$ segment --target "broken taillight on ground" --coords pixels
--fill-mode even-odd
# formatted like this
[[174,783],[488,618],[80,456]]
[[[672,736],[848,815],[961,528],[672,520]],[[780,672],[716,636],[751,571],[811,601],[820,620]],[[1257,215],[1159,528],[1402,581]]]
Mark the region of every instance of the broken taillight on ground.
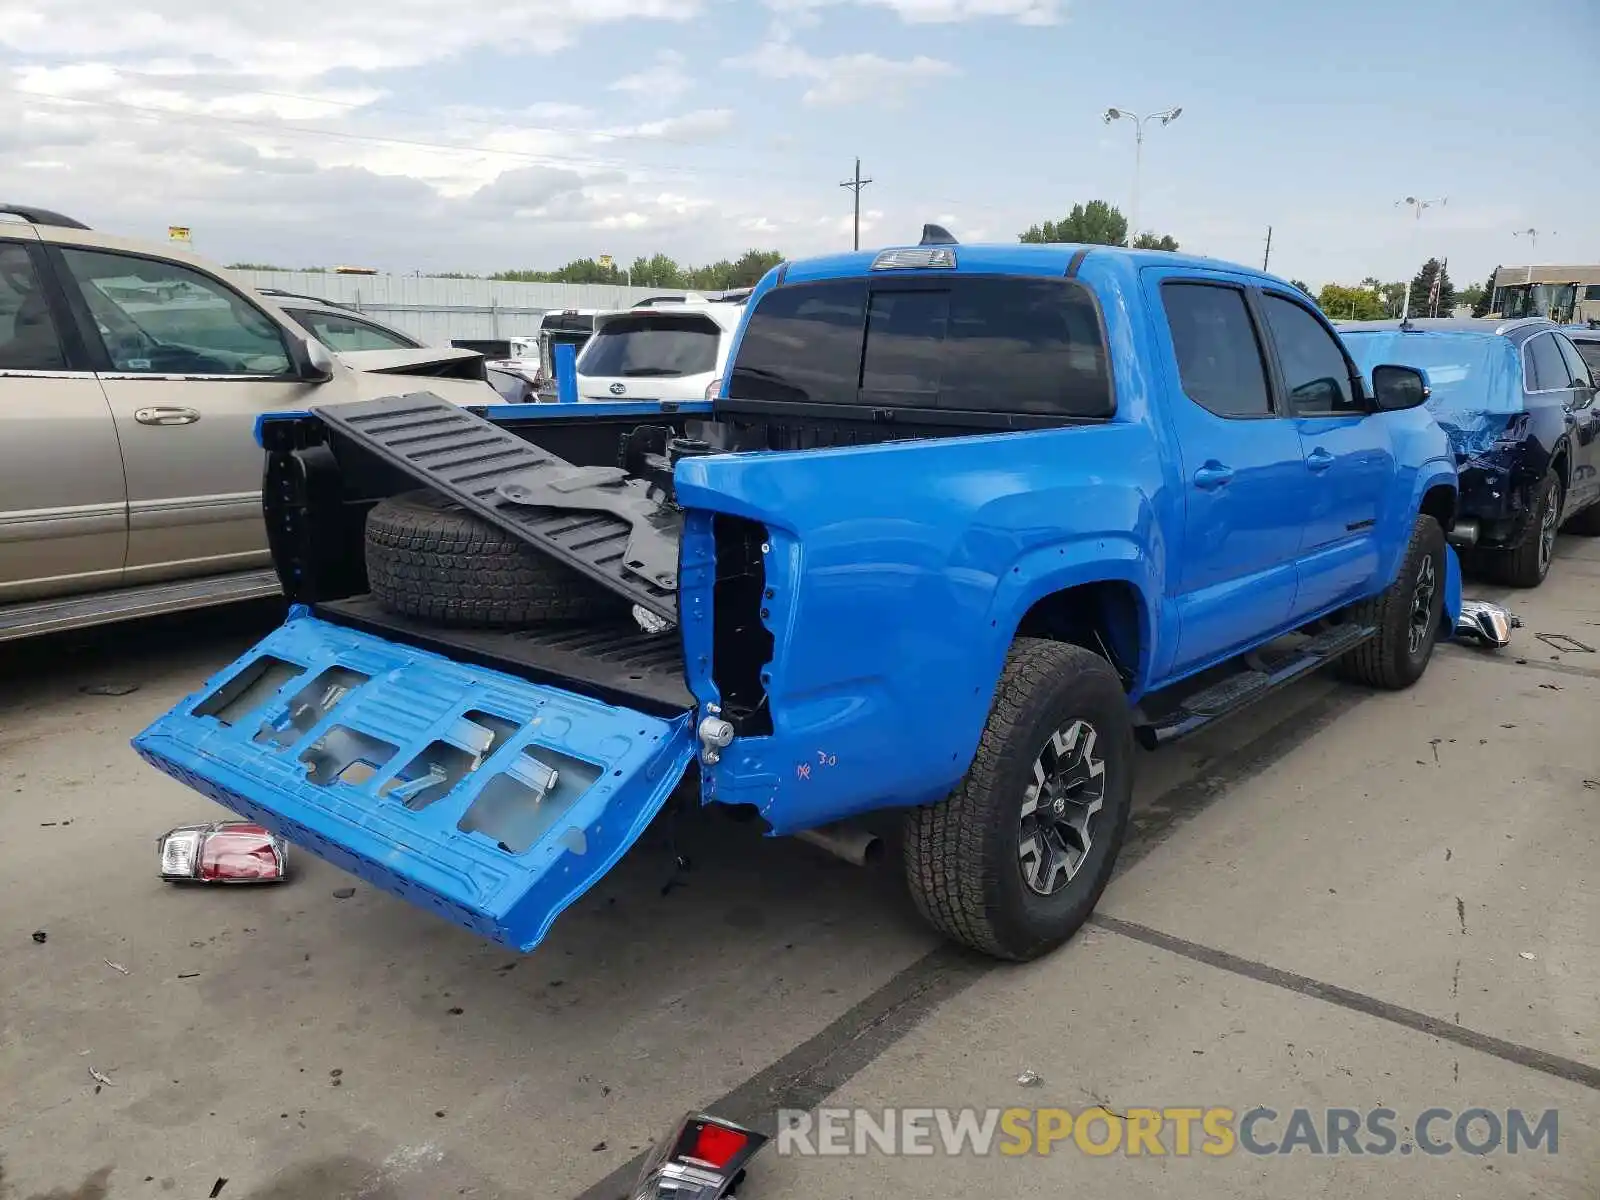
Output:
[[732,1195],[743,1179],[748,1162],[768,1139],[765,1135],[725,1120],[700,1113],[687,1114],[656,1144],[640,1172],[630,1200],[721,1200]]
[[171,882],[267,883],[285,880],[287,868],[287,843],[260,825],[247,822],[216,822],[175,828],[158,839],[161,878]]

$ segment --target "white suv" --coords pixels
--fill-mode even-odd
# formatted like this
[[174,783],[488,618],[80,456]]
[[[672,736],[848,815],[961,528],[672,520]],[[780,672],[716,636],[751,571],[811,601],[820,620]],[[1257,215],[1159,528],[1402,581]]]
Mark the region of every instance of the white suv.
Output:
[[654,306],[604,314],[595,319],[595,331],[576,362],[579,401],[685,401],[709,399],[720,384],[734,336],[745,309],[742,305],[707,302],[690,304]]

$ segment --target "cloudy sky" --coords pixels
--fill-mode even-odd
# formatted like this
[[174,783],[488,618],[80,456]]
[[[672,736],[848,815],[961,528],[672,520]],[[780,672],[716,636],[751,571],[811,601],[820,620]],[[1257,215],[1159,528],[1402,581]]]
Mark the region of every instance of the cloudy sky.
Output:
[[[1600,1],[1530,0],[1514,10],[1498,0],[1345,0],[1335,5],[1283,0],[459,0],[0,0],[0,173],[7,199],[58,208],[105,230],[161,239],[169,223],[192,226],[198,251],[216,259],[468,271],[556,265],[578,255],[667,253],[693,263],[760,246],[796,255],[849,246],[850,194],[839,187],[859,154],[873,183],[863,191],[864,244],[913,239],[924,220],[943,220],[962,240],[1002,239],[1097,196],[1129,209],[1134,182],[1134,127],[1100,120],[1108,105],[1146,112],[1182,105],[1177,123],[1147,129],[1139,225],[1176,236],[1186,249],[1259,264],[1267,225],[1273,225],[1273,270],[1317,283],[1410,273],[1427,253],[1447,254],[1457,283],[1481,279],[1496,263],[1600,261],[1600,156],[1579,116],[1594,95]],[[1405,195],[1449,199],[1414,222],[1394,202]]]

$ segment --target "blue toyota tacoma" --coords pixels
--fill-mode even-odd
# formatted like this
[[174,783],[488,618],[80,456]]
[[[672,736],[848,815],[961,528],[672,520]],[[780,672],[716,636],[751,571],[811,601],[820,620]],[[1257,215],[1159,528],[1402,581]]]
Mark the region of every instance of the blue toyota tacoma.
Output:
[[161,770],[358,876],[489,938],[526,951],[627,851],[669,799],[744,807],[780,835],[834,828],[874,809],[904,809],[904,869],[920,911],[946,935],[1000,958],[1037,957],[1071,936],[1105,888],[1128,823],[1136,752],[1196,730],[1324,663],[1367,685],[1401,689],[1417,681],[1459,612],[1460,570],[1445,537],[1457,507],[1451,446],[1424,409],[1426,373],[1382,364],[1363,377],[1324,318],[1284,281],[1217,261],[1102,247],[960,245],[932,226],[919,245],[782,264],[755,288],[716,401],[681,405],[522,405],[468,412],[421,393],[264,419],[265,503],[275,562],[293,607],[285,624],[136,738],[137,751]]

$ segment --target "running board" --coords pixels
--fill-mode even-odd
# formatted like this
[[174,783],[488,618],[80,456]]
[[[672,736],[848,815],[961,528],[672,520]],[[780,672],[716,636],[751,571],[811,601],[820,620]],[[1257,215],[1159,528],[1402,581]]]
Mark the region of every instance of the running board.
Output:
[[1376,636],[1377,629],[1371,626],[1345,625],[1330,629],[1284,652],[1281,658],[1260,668],[1242,664],[1240,671],[1185,698],[1175,708],[1155,718],[1136,724],[1135,733],[1142,746],[1153,748],[1190,735],[1251,704],[1278,689],[1314,671]]
[[264,569],[140,586],[71,597],[25,602],[0,608],[0,642],[128,620],[282,595],[282,586],[274,569]]

